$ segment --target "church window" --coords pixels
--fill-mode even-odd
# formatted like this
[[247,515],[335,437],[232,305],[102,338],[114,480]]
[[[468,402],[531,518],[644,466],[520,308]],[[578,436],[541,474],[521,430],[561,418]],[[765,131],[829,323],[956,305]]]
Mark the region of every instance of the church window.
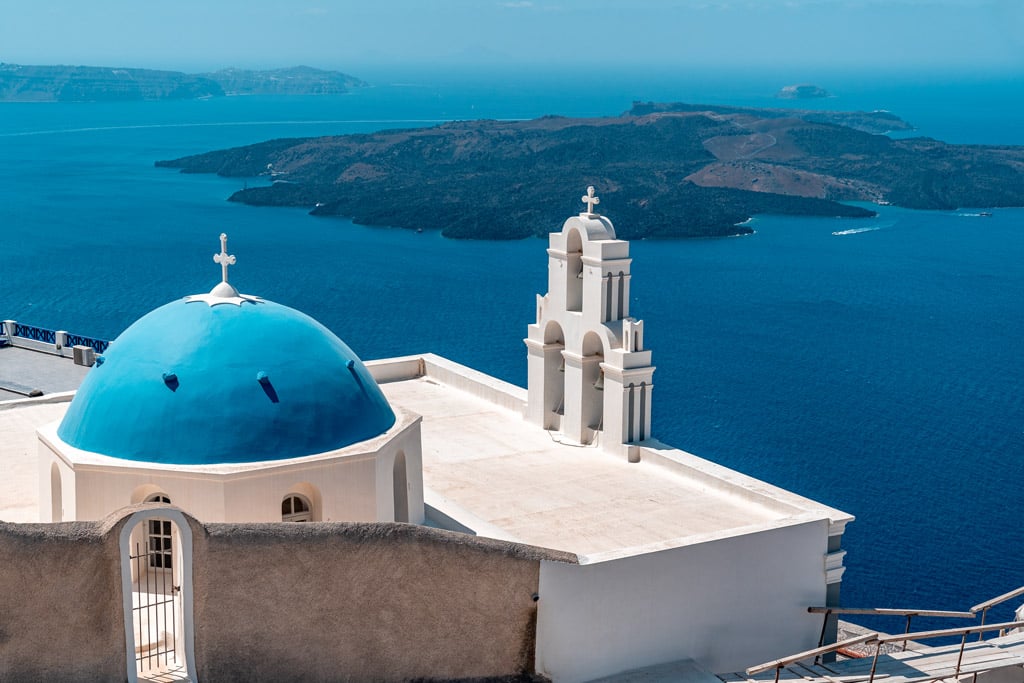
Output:
[[[171,521],[167,520],[154,518],[147,521],[146,532],[146,545],[150,568],[172,569],[173,542]],[[145,502],[152,503],[170,504],[170,498],[163,494],[156,494],[147,498]]]
[[282,501],[282,522],[308,522],[312,521],[311,506],[308,500],[303,496],[296,494],[288,494]]

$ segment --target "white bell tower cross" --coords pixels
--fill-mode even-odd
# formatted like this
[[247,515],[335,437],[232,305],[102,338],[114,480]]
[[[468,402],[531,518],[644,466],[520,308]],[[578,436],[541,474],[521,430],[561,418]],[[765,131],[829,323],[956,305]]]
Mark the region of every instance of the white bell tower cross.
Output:
[[629,316],[630,276],[629,242],[616,239],[612,222],[594,211],[599,200],[591,186],[582,198],[587,210],[566,220],[560,232],[549,234],[548,294],[537,297],[536,322],[528,327],[528,395],[527,418],[544,429],[559,431],[570,440],[585,444],[597,444],[607,452],[629,452],[625,445],[638,443],[650,438],[652,383],[651,353],[643,347],[643,323]]

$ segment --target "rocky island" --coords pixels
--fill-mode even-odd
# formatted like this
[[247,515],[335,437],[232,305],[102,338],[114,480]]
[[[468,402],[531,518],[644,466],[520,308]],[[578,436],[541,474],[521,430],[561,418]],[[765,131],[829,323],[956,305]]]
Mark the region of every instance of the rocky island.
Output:
[[869,209],[838,203],[844,201],[887,203],[921,209],[947,209],[959,206],[1024,206],[1024,148],[948,144],[926,138],[893,139],[873,131],[910,129],[909,125],[888,112],[835,113],[680,104],[637,103],[629,112],[613,117],[578,119],[550,116],[528,121],[461,121],[425,128],[331,137],[277,140],[155,163],[189,173],[210,173],[241,178],[272,174],[272,184],[239,190],[229,200],[255,205],[309,207],[314,215],[348,217],[361,224],[436,229],[453,238],[508,239],[547,234],[567,214],[581,209],[567,188],[598,187],[603,206],[614,212],[622,238],[716,236],[750,233],[750,228],[739,224],[758,213],[861,217],[874,215]]
[[148,69],[81,66],[37,66],[0,63],[0,102],[65,102],[171,100],[207,98],[243,94],[340,94],[368,84],[352,76],[337,71],[326,71],[303,66],[263,71],[228,69],[209,73],[189,74],[181,72]]
[[818,86],[811,84],[796,84],[794,85],[787,85],[780,89],[776,96],[783,99],[810,99],[831,97],[831,94],[826,90]]

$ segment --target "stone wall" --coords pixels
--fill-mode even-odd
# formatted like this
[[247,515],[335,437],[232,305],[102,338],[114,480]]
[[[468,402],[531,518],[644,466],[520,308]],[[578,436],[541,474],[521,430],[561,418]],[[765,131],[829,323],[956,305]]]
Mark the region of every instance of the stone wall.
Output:
[[33,524],[0,523],[0,681],[89,683],[124,680],[126,667],[125,636],[122,613],[121,580],[117,533],[106,524],[86,522],[82,523]]
[[[534,675],[538,584],[540,561],[575,562],[576,556],[417,526],[392,523],[202,524],[188,517],[193,543],[193,587],[196,671],[200,681],[275,681],[530,680]],[[102,522],[30,525],[0,524],[0,681],[124,681],[126,661],[118,535],[132,513],[152,506],[123,509]]]

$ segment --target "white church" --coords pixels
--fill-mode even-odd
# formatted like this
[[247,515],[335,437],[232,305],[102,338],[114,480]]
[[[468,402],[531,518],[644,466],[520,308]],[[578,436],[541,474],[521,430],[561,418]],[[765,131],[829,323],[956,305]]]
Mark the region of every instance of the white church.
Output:
[[[45,352],[64,366],[93,363],[76,391],[0,403],[0,467],[32,472],[33,491],[23,491],[29,475],[0,484],[0,519],[13,522],[125,524],[121,540],[150,550],[149,567],[169,570],[178,624],[170,644],[181,680],[203,680],[205,599],[199,548],[235,533],[277,533],[264,523],[304,522],[310,533],[334,533],[335,523],[375,524],[381,535],[427,533],[432,548],[448,548],[469,538],[486,552],[533,559],[531,599],[515,606],[527,616],[526,673],[559,681],[596,681],[653,665],[679,662],[680,680],[719,681],[713,676],[815,646],[822,631],[821,617],[806,613],[809,606],[837,605],[844,570],[841,538],[852,516],[659,442],[651,418],[654,393],[652,351],[644,346],[644,322],[630,316],[630,243],[617,239],[613,223],[595,210],[599,200],[588,187],[583,209],[549,237],[547,294],[538,296],[525,341],[529,385],[523,389],[430,353],[364,362],[330,330],[300,311],[241,292],[230,282],[246,264],[236,263],[221,235],[220,281],[209,293],[187,296],[144,315],[96,356],[93,349],[71,348],[63,331],[51,342],[18,337],[16,321],[5,321],[0,338],[16,348]],[[124,601],[126,651],[140,653],[146,637],[130,598]],[[382,664],[372,680],[454,677],[448,670],[393,670]],[[122,558],[123,585],[139,599],[143,569]],[[146,669],[127,656],[127,680],[146,680]],[[483,679],[505,672],[482,665],[459,675]],[[391,559],[379,571],[401,571]]]

